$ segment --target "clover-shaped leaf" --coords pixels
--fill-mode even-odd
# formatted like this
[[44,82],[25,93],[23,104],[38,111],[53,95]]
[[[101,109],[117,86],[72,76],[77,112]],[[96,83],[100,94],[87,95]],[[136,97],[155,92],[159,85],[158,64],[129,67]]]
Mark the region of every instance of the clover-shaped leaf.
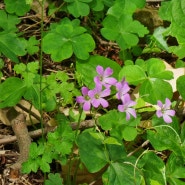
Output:
[[74,53],[77,58],[84,60],[88,59],[89,55],[89,52],[93,51],[95,47],[95,43],[91,35],[87,33],[85,33],[86,29],[85,28],[80,26],[80,21],[77,19],[71,21],[67,18],[65,18],[57,25],[51,26],[52,29],[46,35],[43,40],[43,51],[48,54],[51,54],[51,59],[57,62],[58,62],[71,57],[73,53]]
[[146,34],[148,33],[148,32],[147,28],[142,25],[139,21],[133,20],[132,16],[134,11],[138,8],[140,8],[144,6],[145,2],[144,0],[140,1],[138,0],[133,2],[120,0],[116,0],[114,5],[109,8],[107,14],[108,14],[103,21],[103,28],[101,29],[101,33],[106,39],[116,41],[120,47],[120,48],[124,50],[133,46],[137,45],[139,38],[137,37],[142,37]]
[[128,15],[132,15],[135,11],[137,8],[141,8],[145,6],[146,1],[144,0],[136,0],[132,1],[122,0],[116,0],[113,6],[110,7],[107,13],[108,15],[112,15],[118,18],[123,14]]
[[102,11],[103,10],[105,6],[109,7],[113,5],[113,0],[94,0],[90,3],[90,7],[95,11]]
[[6,0],[4,1],[5,3],[5,8],[8,13],[14,13],[19,16],[22,16],[26,14],[30,9],[30,5],[25,2],[27,1],[23,0],[13,0],[15,1],[10,0]]
[[90,10],[89,5],[87,3],[91,2],[93,0],[66,0],[64,1],[70,3],[67,6],[67,8],[69,12],[70,13],[75,17],[86,16],[89,14]]
[[116,41],[120,47],[120,48],[124,50],[133,46],[137,45],[137,44],[139,40],[138,36],[141,37],[142,37],[149,32],[148,31],[147,28],[143,26],[140,22],[137,21],[132,19],[132,17],[124,14],[122,14],[122,16],[118,18],[114,16],[110,15],[109,15],[104,19],[103,24],[104,28],[101,29],[101,34],[107,39]]

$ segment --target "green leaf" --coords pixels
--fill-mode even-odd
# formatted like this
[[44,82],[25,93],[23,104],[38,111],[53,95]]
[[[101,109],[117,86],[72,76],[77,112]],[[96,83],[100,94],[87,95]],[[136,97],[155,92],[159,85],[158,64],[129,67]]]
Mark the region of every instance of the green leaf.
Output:
[[[102,129],[107,130],[112,130],[110,129],[117,127],[115,126],[121,125],[123,124],[123,120],[125,120],[125,116],[124,114],[120,114],[117,110],[112,110],[110,111],[106,114],[99,117],[98,118],[98,122],[100,125]],[[110,119],[112,118],[114,117],[114,119]]]
[[108,160],[105,154],[104,147],[101,140],[97,139],[96,139],[88,132],[84,132],[78,136],[77,140],[77,144],[79,148],[79,152],[81,161],[84,163],[87,168],[89,172],[93,173],[98,171],[104,167],[108,162]]
[[121,145],[121,144],[116,138],[112,137],[109,137],[105,139],[104,142],[106,144],[112,145],[111,144],[117,145]]
[[95,11],[102,11],[104,8],[104,0],[93,0],[91,4],[90,2],[90,7]]
[[145,81],[147,77],[146,76],[145,72],[140,66],[136,65],[126,65],[128,66],[124,66],[121,70],[119,74],[119,80],[123,79],[125,77],[127,82],[132,85],[138,85],[144,81]]
[[154,130],[148,130],[147,133],[147,139],[149,139],[149,140],[154,148],[154,149],[159,151],[168,150],[172,151],[177,155],[182,155],[183,152],[184,154],[184,150],[181,146],[182,141],[181,141],[180,137],[176,131],[169,125],[162,125],[154,127]]
[[[115,110],[111,110],[106,114],[98,118],[98,122],[102,129],[105,130],[110,131],[110,136],[118,139],[121,140],[131,141],[134,140],[137,135],[137,130],[135,127],[140,123],[140,119],[138,116],[135,120],[135,118],[132,118],[128,121],[126,121],[126,115]],[[111,118],[115,117],[114,118],[114,119]]]
[[132,15],[135,11],[138,8],[142,8],[144,7],[146,2],[143,0],[128,1],[126,0],[116,0],[114,3],[114,5],[110,7],[108,11],[108,15],[112,15],[116,17],[120,18],[120,16],[124,14],[127,15],[132,16]]
[[128,126],[124,126],[126,127],[122,128],[121,133],[123,139],[124,137],[124,140],[128,141],[132,141],[136,138],[137,134],[137,129],[134,127]]
[[171,52],[177,55],[179,58],[180,59],[184,58],[185,56],[184,49],[185,51],[185,43],[181,43],[181,40],[179,40],[180,45],[176,46],[170,46],[169,48],[169,52]]
[[184,76],[180,76],[177,80],[176,83],[177,89],[180,94],[185,101],[185,75],[182,75]]
[[[91,50],[92,52],[95,47],[95,45],[91,35],[86,33],[82,34],[84,35],[79,35],[78,37],[74,37],[72,45],[73,47],[73,51],[74,53],[77,58],[85,60],[89,58],[89,53]],[[82,48],[83,45],[83,50]]]
[[65,0],[65,2],[69,2],[69,5],[68,3],[67,8],[69,12],[70,13],[75,17],[86,16],[89,14],[90,10],[88,3],[92,1],[93,0]]
[[185,143],[185,122],[183,120],[183,123],[181,125],[181,133],[180,134],[182,142]]
[[169,47],[169,52],[171,52],[177,55],[180,59],[185,57],[184,51],[185,45],[185,37],[184,28],[185,24],[184,22],[185,10],[184,12],[185,3],[184,1],[172,0],[174,1],[163,2],[159,12],[163,19],[168,21],[171,22],[169,27],[168,27],[166,31],[165,36],[169,36],[170,35],[173,37],[175,37],[178,43],[178,45]]
[[4,69],[3,68],[5,64],[2,58],[0,60],[0,69]]
[[44,185],[63,185],[63,180],[60,175],[61,174],[57,173],[54,174],[51,173],[48,175],[49,179],[45,181]]
[[[76,61],[76,68],[77,72],[81,75],[81,79],[82,81],[87,87],[92,88],[94,87],[94,83],[92,83],[94,78],[97,74],[96,69],[97,65],[100,65],[105,68],[109,67],[113,69],[113,75],[111,75],[117,79],[118,78],[118,74],[121,68],[117,63],[107,58],[102,56],[94,55],[95,56],[90,56],[88,60],[85,61],[79,60]],[[87,72],[88,71],[90,72]]]
[[39,69],[39,62],[37,61],[33,62],[29,62],[27,65],[27,69],[29,72],[37,74]]
[[26,68],[26,65],[22,63],[18,64],[15,64],[14,67],[14,71],[18,74],[23,74],[21,73],[25,72]]
[[[166,166],[166,173],[168,181],[170,178],[173,182],[174,181],[178,179],[179,179],[180,182],[180,178],[181,179],[185,178],[185,171],[184,162],[183,158],[178,156],[173,153],[169,156]],[[184,183],[185,185],[185,182]]]
[[73,99],[75,88],[73,83],[63,82],[60,86],[59,91],[60,89],[59,93],[60,91],[61,96],[63,99],[63,103],[66,104],[71,104],[73,103]]
[[168,179],[169,184],[172,185],[185,185],[185,183],[182,178],[182,181],[181,179],[171,178],[172,179]]
[[138,166],[141,168],[142,165],[142,169],[144,176],[144,178],[146,182],[146,184],[155,185],[162,185],[166,184],[165,167],[165,166],[161,158],[160,158],[153,152],[148,152],[144,154],[144,155],[139,162],[141,166]]
[[0,10],[0,28],[4,29],[2,30],[10,31],[12,32],[17,31],[16,25],[20,23],[20,19],[18,19],[18,17],[14,15],[8,14],[3,10]]
[[[146,2],[145,0],[134,0],[136,1],[131,2],[135,4],[137,8],[143,8],[145,6]],[[130,3],[130,1],[126,1],[128,2],[129,5]]]
[[41,172],[47,173],[45,172],[50,172],[50,166],[47,161],[44,160],[44,158],[41,158],[40,162],[39,160],[40,169],[43,171]]
[[142,59],[138,59],[135,61],[135,65],[137,65],[141,67],[145,72],[146,70],[146,62]]
[[23,95],[24,95],[26,88],[24,81],[19,78],[15,77],[9,77],[11,78],[7,78],[4,82],[0,84],[0,108],[9,107],[15,106],[20,100]]
[[64,140],[63,142],[62,138],[58,138],[58,139],[54,141],[53,146],[55,150],[54,151],[58,154],[62,155],[63,156],[70,154],[72,150],[73,144],[73,142],[69,140]]
[[26,0],[26,4],[30,4],[31,5],[33,1],[34,0]]
[[32,142],[30,146],[29,155],[29,156],[31,159],[35,159],[39,157],[38,156],[42,154],[44,152],[44,148],[43,145],[39,145],[38,147],[37,143],[33,142]]
[[31,36],[27,42],[27,46],[26,49],[28,53],[28,54],[32,55],[38,52],[39,50],[39,46],[38,48],[39,41],[35,38],[37,37],[33,36],[32,37]]
[[32,159],[31,159],[27,161],[22,164],[22,172],[25,173],[29,174],[31,171],[36,173],[38,171],[40,158],[38,158],[34,160]]
[[125,15],[123,14],[118,20],[118,18],[111,15],[108,15],[103,21],[103,26],[105,26],[101,29],[101,33],[106,39],[116,41],[122,50],[124,50],[133,46],[137,45],[137,44],[139,40],[138,36],[141,37],[142,37],[149,32],[148,31],[146,27],[145,27],[139,22],[135,20],[133,20],[131,16]]
[[173,95],[173,93],[171,85],[167,82],[163,80],[154,78],[152,78],[145,80],[141,85],[139,90],[140,96],[142,96],[145,101],[154,104],[156,104],[158,100],[164,101],[167,98],[171,99]]
[[175,68],[180,68],[185,67],[185,64],[183,60],[178,59],[175,64]]
[[80,122],[81,121],[85,120],[86,116],[86,113],[84,111],[81,113],[77,113],[75,109],[74,111],[74,109],[72,106],[69,110],[69,118],[71,122],[78,122],[80,118]]
[[4,1],[5,3],[5,8],[7,12],[11,14],[15,13],[16,15],[21,16],[25,15],[30,9],[30,5],[25,2],[27,1],[23,0],[13,0],[15,1],[10,0],[6,0]]
[[36,109],[40,110],[41,106],[40,108],[40,89],[38,84],[33,84],[35,85],[32,85],[28,87],[27,88],[26,93],[25,91],[24,97],[25,99],[31,101],[33,105]]
[[73,53],[75,54],[77,58],[84,60],[86,60],[89,56],[89,52],[93,51],[95,47],[95,43],[91,35],[83,32],[87,31],[86,30],[86,29],[80,26],[80,21],[77,19],[71,21],[67,18],[63,18],[62,21],[55,26],[51,26],[51,31],[48,32],[43,39],[43,51],[48,54],[51,54],[51,59],[57,62],[58,62],[71,57]]
[[185,2],[183,1],[174,0],[173,2],[172,0],[172,13],[173,21],[180,25],[180,26],[184,27],[185,25],[185,23],[181,21],[184,20],[185,12],[184,10],[185,6]]
[[134,174],[134,168],[131,164],[121,163],[111,163],[111,164],[108,168],[106,172],[102,175],[103,183],[105,185],[121,185],[125,184],[126,185],[140,185],[141,183],[141,178],[142,180],[141,174],[140,176],[138,172],[136,169],[136,174]]
[[172,6],[172,1],[166,1],[168,2],[164,1],[166,2],[161,2],[161,5],[159,9],[159,13],[160,17],[164,20],[171,21]]
[[152,58],[146,61],[147,65],[147,72],[149,77],[153,78],[157,78],[161,79],[170,80],[173,78],[173,74],[172,71],[169,71],[165,70],[166,66],[165,67],[164,61],[163,63],[160,59],[154,58]]
[[56,74],[56,78],[57,80],[61,80],[62,82],[66,82],[69,78],[69,76],[63,71],[58,71],[54,74]]
[[46,97],[42,104],[45,106],[41,108],[43,108],[43,110],[47,111],[45,112],[50,112],[55,110],[57,106],[57,101],[55,96],[54,98],[54,96],[50,98],[51,97],[47,97],[47,95],[45,95]]
[[[120,126],[124,126],[126,125],[135,127],[136,126],[140,123],[140,119],[139,116],[136,118],[131,118],[130,120],[126,120],[126,115],[123,113],[119,112],[116,110],[110,110],[110,111],[103,115],[99,117],[98,118],[98,122],[102,129],[105,130],[113,130],[115,127],[117,131],[120,131],[120,128],[116,128]],[[115,119],[112,119],[113,118]]]
[[152,39],[154,39],[156,43],[157,46],[162,49],[166,51],[169,51],[169,49],[166,41],[165,40],[163,34],[165,30],[166,32],[166,29],[162,27],[157,27],[159,28],[155,29],[153,34]]
[[127,153],[125,148],[122,142],[122,140],[117,140],[117,142],[122,143],[121,145],[115,144],[106,144],[106,149],[107,149],[106,153],[108,151],[109,158],[111,161],[112,162],[121,161],[119,162],[123,161],[121,162],[125,161],[125,158],[127,158]]
[[55,132],[51,133],[48,134],[48,141],[49,145],[53,146],[53,150],[58,154],[62,154],[64,156],[71,153],[71,150],[73,146],[74,137],[74,133],[68,123],[63,122],[59,121],[58,126]]
[[18,39],[16,34],[12,33],[2,32],[0,32],[0,53],[2,53],[7,57],[11,59],[13,61],[17,63],[19,62],[18,57],[16,56],[21,56],[25,55],[26,51],[25,53],[25,48],[23,47],[22,42]]
[[[110,130],[110,134],[111,136],[119,139],[122,140],[124,139],[126,141],[132,141],[136,138],[137,134],[137,129],[135,127],[131,126],[130,127],[128,122],[128,125],[126,125],[122,123],[121,125],[116,125],[118,126],[114,127]],[[137,119],[138,121],[139,124],[139,119]]]

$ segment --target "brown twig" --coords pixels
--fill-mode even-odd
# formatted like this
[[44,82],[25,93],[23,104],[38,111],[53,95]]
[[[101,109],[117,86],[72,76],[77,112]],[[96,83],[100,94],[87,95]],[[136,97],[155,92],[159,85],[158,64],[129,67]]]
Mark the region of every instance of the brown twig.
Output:
[[[46,133],[54,130],[54,127],[45,127],[44,130],[40,129],[32,131],[31,131],[28,133],[31,138],[35,138],[40,136],[44,133],[45,135]],[[0,139],[0,145],[11,143],[17,141],[17,137],[15,136],[7,136],[5,137]],[[82,121],[80,125],[80,129],[83,129],[81,130],[88,128],[94,127],[94,120],[84,120],[86,121]],[[75,122],[71,123],[71,126],[73,130],[76,130],[77,128],[77,124],[78,123]]]
[[145,142],[133,151],[128,154],[127,157],[130,157],[131,156],[136,152],[142,148],[148,145],[149,144],[149,140],[146,140]]
[[11,125],[16,137],[18,143],[20,155],[16,163],[15,163],[10,167],[13,169],[19,169],[21,168],[21,164],[27,160],[29,154],[29,150],[31,142],[31,139],[28,132],[27,127],[25,123],[26,123],[26,116],[22,113],[18,113],[16,117],[12,120],[11,121]]
[[[45,128],[42,132],[42,129],[40,129],[32,131],[29,132],[29,136],[32,138],[35,138],[41,136],[43,132],[45,134],[46,133],[53,130],[53,128],[52,127],[49,127]],[[1,139],[0,140],[0,145],[5,144],[11,143],[17,141],[17,137],[15,136],[7,136]]]

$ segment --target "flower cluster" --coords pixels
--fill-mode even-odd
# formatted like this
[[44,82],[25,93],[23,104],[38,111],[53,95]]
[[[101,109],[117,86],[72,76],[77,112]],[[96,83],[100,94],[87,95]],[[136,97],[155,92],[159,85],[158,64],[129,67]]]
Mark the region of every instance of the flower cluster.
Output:
[[[118,82],[115,78],[110,76],[113,74],[113,70],[109,67],[107,67],[104,71],[103,67],[98,65],[96,68],[97,76],[94,77],[95,87],[95,88],[91,90],[86,87],[82,87],[82,96],[78,96],[76,99],[77,103],[78,103],[82,104],[83,108],[84,111],[88,111],[93,107],[97,108],[101,106],[106,109],[109,105],[108,101],[105,98],[111,95],[111,86],[115,87],[117,91],[115,95],[117,99],[121,101],[121,103],[118,107],[118,111],[127,113],[126,114],[126,119],[129,120],[131,116],[132,115],[135,119],[136,117],[136,112],[134,108],[133,107],[136,103],[135,101],[131,100],[130,93],[129,95],[130,88],[128,84],[124,78],[121,82]],[[172,118],[170,117],[175,115],[175,111],[170,109],[171,103],[170,101],[167,97],[164,105],[160,100],[156,103],[158,108],[156,112],[157,117],[163,117],[163,120],[167,123],[172,123]]]
[[130,96],[128,93],[130,89],[129,85],[128,84],[124,79],[120,82],[118,82],[115,78],[110,76],[113,74],[113,70],[109,67],[107,67],[104,71],[103,67],[98,65],[96,68],[97,76],[94,77],[95,87],[94,89],[90,90],[86,87],[82,87],[82,96],[78,96],[76,99],[77,102],[83,105],[83,110],[86,111],[90,110],[92,106],[96,108],[100,106],[104,107],[102,108],[107,108],[109,105],[108,101],[104,98],[111,95],[111,86],[115,86],[117,91],[116,96],[118,100],[121,100],[122,104],[118,105],[118,110],[121,112],[125,112],[126,114],[126,119],[129,120],[131,115],[136,118],[136,112],[134,108],[132,107],[136,104],[135,102],[131,100]]

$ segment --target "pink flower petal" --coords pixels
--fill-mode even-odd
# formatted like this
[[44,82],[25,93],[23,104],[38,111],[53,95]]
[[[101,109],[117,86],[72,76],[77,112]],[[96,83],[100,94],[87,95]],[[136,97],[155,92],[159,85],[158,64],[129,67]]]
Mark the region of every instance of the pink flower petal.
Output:
[[104,77],[107,77],[113,74],[113,70],[109,67],[107,67],[104,72]]
[[107,89],[103,90],[100,94],[100,97],[106,97],[110,95],[111,91],[108,87]]
[[156,113],[157,117],[159,118],[163,116],[163,115],[161,110],[157,110]]
[[108,101],[102,98],[100,100],[100,104],[105,108],[109,106]]
[[165,115],[164,113],[163,118],[166,123],[171,123],[172,122],[172,118],[166,114]]
[[124,106],[122,105],[118,105],[118,109],[120,112],[124,112]]
[[115,85],[117,81],[114,77],[107,77],[109,78],[105,78],[104,82],[108,84]]
[[159,99],[157,102],[157,105],[161,108],[163,108],[163,104]]
[[94,82],[97,84],[101,84],[101,82],[99,76],[95,76],[94,78]]
[[128,108],[127,111],[128,113],[132,115],[132,116],[136,118],[137,117],[135,109],[131,108]]
[[126,112],[126,120],[130,120],[130,113]]
[[85,101],[83,96],[80,96],[76,97],[76,102],[79,103],[84,103],[84,101]]
[[85,102],[83,105],[83,110],[85,111],[89,111],[91,106],[90,100],[89,102]]
[[96,70],[98,74],[103,76],[103,74],[104,70],[102,66],[98,65],[96,68]]
[[166,110],[165,113],[166,114],[170,116],[174,116],[175,115],[175,111],[173,110]]
[[169,109],[171,105],[171,101],[167,98],[165,100],[164,109]]
[[92,105],[96,108],[100,106],[100,102],[99,99],[95,99],[95,97],[92,101]]

